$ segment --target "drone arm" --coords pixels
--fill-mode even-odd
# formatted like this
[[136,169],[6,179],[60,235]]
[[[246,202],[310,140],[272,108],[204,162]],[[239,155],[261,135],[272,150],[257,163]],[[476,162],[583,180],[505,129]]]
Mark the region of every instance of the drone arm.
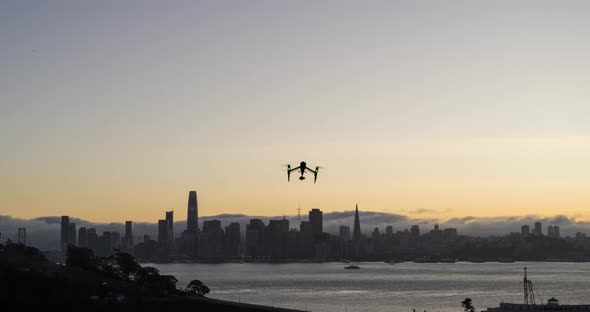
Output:
[[305,169],[314,174],[314,183],[316,183],[318,171],[318,169],[316,166],[316,170],[314,170],[310,168],[306,167]]
[[290,173],[295,170],[297,170],[301,167],[300,166],[295,168],[290,168],[290,166],[287,170],[288,177],[288,181],[290,181]]

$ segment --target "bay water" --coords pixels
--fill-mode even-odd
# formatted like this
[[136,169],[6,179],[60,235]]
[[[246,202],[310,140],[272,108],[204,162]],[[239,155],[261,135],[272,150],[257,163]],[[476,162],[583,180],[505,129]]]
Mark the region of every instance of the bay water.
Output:
[[[497,307],[500,302],[523,303],[523,268],[528,267],[529,279],[533,281],[537,302],[545,302],[552,297],[559,299],[561,304],[590,304],[590,263],[525,262],[507,263],[471,263],[467,262],[447,263],[415,263],[411,262],[391,264],[376,262],[344,263],[333,262],[329,263],[288,263],[284,264],[238,263],[209,264],[191,263],[145,264],[159,269],[162,274],[174,275],[179,281],[178,286],[183,288],[193,279],[201,280],[211,289],[210,298],[321,312],[342,311],[386,311],[403,312],[422,311],[461,312],[461,301],[470,297],[477,311],[490,307]],[[356,265],[361,268],[357,270],[343,269],[349,265]]]

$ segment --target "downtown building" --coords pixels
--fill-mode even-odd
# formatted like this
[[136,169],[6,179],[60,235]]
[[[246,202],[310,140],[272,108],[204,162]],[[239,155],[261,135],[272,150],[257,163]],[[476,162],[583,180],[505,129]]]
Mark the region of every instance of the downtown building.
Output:
[[190,257],[196,258],[198,255],[199,240],[198,212],[198,208],[197,191],[190,191],[189,193],[187,209],[187,227],[185,231],[183,231],[176,247],[179,252],[186,255]]
[[68,245],[72,245],[76,246],[77,242],[77,238],[76,225],[75,223],[71,223],[68,216],[62,216],[61,218],[60,231],[61,235],[60,236],[60,248],[63,253],[67,252]]

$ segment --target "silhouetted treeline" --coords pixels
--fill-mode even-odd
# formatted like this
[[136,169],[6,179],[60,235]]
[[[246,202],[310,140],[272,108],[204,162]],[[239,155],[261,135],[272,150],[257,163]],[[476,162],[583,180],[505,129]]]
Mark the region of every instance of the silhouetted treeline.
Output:
[[194,280],[184,290],[176,288],[177,280],[174,276],[160,274],[156,268],[140,266],[130,254],[118,252],[109,257],[96,257],[90,249],[68,246],[66,265],[49,262],[36,248],[10,243],[4,245],[0,244],[0,307],[9,308],[5,311],[13,311],[10,308],[45,307],[58,307],[60,311],[66,308],[89,310],[127,311],[131,308],[136,308],[142,311],[156,311],[164,309],[173,309],[177,311],[260,311],[275,310],[275,308],[233,303],[209,299],[204,297],[210,289],[200,281]]

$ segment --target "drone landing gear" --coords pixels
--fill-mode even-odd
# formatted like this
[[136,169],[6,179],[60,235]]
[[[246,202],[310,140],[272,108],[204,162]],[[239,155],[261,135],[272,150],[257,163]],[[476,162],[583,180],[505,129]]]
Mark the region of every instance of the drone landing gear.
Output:
[[299,178],[300,180],[304,180],[306,178],[304,176],[300,176]]

